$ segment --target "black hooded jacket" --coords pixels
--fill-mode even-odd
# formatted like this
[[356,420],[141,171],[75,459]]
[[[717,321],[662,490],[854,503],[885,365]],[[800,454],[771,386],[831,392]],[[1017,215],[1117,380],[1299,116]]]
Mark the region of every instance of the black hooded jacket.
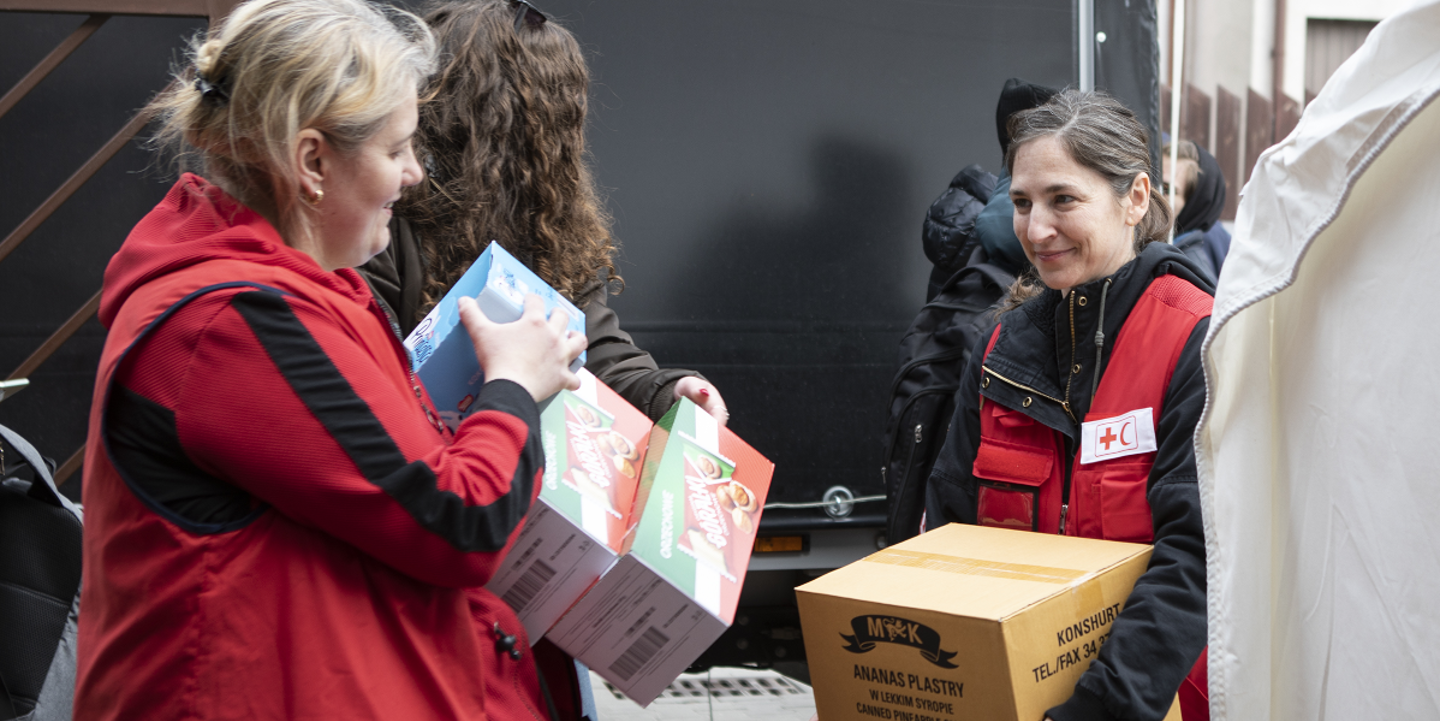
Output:
[[1217,279],[1230,243],[1230,235],[1219,222],[1225,207],[1227,195],[1227,184],[1216,159],[1207,151],[1197,144],[1199,170],[1194,185],[1190,188],[1183,208],[1175,220],[1175,244],[1197,259],[1204,258]]
[[1199,171],[1194,182],[1194,187],[1190,188],[1183,208],[1175,220],[1175,235],[1179,236],[1194,230],[1205,231],[1218,222],[1223,212],[1226,201],[1227,184],[1216,159],[1207,151],[1197,144],[1196,148],[1199,158],[1197,163]]
[[947,280],[966,264],[979,238],[976,226],[976,221],[995,192],[996,177],[985,171],[976,163],[961,170],[952,180],[944,193],[934,201],[927,212],[922,231],[923,249],[933,266],[927,290],[926,301],[930,302],[940,291]]
[[[1047,713],[1056,721],[1103,719],[1162,720],[1181,684],[1206,644],[1206,579],[1204,537],[1192,438],[1206,399],[1200,347],[1208,326],[1208,317],[1196,324],[1175,368],[1156,425],[1158,449],[1146,490],[1154,526],[1154,551],[1097,659],[1081,678],[1071,699]],[[1103,347],[1099,367],[1102,375],[1122,326],[1153,278],[1173,273],[1213,295],[1213,282],[1189,257],[1166,243],[1153,243],[1113,275],[1074,288],[1071,292],[1091,300],[1082,307],[1068,303],[1058,290],[1049,289],[1001,316],[1001,335],[987,358],[987,337],[975,348],[956,395],[956,413],[927,485],[927,524],[931,529],[949,522],[976,523],[977,482],[971,471],[980,441],[979,402],[981,396],[1019,411],[1065,435],[1069,454],[1078,452],[1080,424],[1089,408],[1096,381],[1096,327],[1102,325],[1105,339],[1113,339]],[[982,364],[1051,398],[1065,398],[1068,378],[1070,413],[1059,404],[1037,397],[1028,408],[1021,404],[1022,391],[1001,382],[980,389]]]

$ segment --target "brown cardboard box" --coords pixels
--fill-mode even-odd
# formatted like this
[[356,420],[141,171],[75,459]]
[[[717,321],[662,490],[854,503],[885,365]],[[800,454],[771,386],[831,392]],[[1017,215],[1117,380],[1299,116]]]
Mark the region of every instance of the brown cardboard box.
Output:
[[[1151,546],[952,524],[881,551],[796,588],[818,715],[822,721],[850,719],[901,721],[1041,721],[1046,710],[1066,700],[1103,643],[1151,553]],[[1174,706],[1168,718],[1179,718]]]

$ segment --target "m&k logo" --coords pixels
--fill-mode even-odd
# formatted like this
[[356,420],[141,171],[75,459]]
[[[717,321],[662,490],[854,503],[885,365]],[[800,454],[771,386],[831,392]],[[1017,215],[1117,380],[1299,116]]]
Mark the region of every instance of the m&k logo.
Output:
[[1152,408],[1144,408],[1109,418],[1083,423],[1081,436],[1082,446],[1082,465],[1142,453],[1157,451]]
[[840,634],[848,644],[842,648],[853,653],[865,653],[874,649],[877,643],[891,643],[914,647],[920,651],[922,657],[941,668],[958,668],[950,660],[958,653],[940,650],[940,633],[926,626],[906,619],[888,616],[868,615],[852,618],[851,624],[854,635]]

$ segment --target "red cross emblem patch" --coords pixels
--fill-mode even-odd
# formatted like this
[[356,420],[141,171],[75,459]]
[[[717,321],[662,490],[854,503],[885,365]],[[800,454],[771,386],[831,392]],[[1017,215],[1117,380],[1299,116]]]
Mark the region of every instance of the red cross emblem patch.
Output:
[[1081,431],[1081,464],[1087,464],[1132,455],[1156,451],[1157,447],[1152,408],[1143,408],[1114,417],[1083,423]]

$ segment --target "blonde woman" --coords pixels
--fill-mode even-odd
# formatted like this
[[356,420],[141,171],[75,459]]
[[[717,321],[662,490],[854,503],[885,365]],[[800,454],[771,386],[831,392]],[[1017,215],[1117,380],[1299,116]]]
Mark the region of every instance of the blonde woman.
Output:
[[392,202],[424,177],[411,149],[417,92],[435,66],[435,42],[417,17],[360,0],[252,0],[198,42],[177,82],[156,100],[163,143],[188,145],[203,162],[204,177],[186,173],[132,232],[107,269],[100,317],[109,330],[91,414],[84,494],[88,512],[75,717],[89,719],[245,718],[542,718],[546,715],[523,629],[506,606],[483,589],[533,500],[542,466],[536,401],[576,382],[565,368],[585,344],[532,303],[518,322],[497,327],[469,304],[463,315],[487,379],[476,412],[451,436],[438,420],[383,312],[353,268],[387,247]]

